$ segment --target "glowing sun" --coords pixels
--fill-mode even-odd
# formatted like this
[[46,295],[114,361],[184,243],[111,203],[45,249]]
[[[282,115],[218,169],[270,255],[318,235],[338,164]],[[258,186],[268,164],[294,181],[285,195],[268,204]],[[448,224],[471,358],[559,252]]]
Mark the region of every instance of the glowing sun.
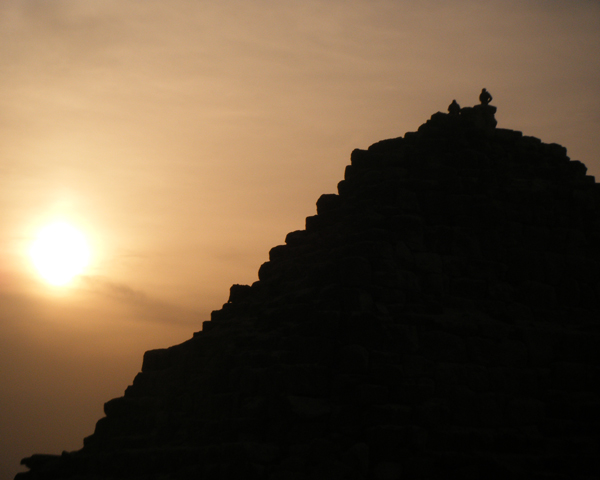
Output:
[[45,227],[40,231],[29,252],[32,261],[39,274],[49,283],[57,286],[66,284],[83,271],[89,262],[90,251],[84,235],[76,228],[66,222],[57,222]]

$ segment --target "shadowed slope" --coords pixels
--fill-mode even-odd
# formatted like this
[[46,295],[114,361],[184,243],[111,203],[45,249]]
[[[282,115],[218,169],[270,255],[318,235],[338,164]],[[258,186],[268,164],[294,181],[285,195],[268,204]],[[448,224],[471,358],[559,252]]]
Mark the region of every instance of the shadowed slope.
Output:
[[230,299],[187,343],[145,353],[142,370],[122,397],[106,402],[105,413],[82,450],[57,457],[35,455],[23,461],[32,471],[18,475],[19,480],[68,478],[331,479],[469,479],[592,478],[597,472],[599,388],[600,190],[582,163],[568,159],[565,148],[495,126],[495,106],[463,108],[459,115],[436,114],[417,131],[354,151],[337,195],[322,195],[317,202],[317,215],[307,218],[306,230],[289,233],[285,244],[272,249],[255,285],[231,287]]

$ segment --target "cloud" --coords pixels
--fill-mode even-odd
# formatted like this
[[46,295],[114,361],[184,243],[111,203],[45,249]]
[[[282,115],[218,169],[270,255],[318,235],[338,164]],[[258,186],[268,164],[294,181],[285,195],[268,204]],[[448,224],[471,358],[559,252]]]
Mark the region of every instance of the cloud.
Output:
[[200,327],[202,321],[209,318],[202,318],[200,312],[190,309],[153,297],[142,291],[125,284],[112,281],[102,276],[81,275],[80,278],[82,290],[97,296],[100,300],[103,298],[112,300],[131,307],[137,311],[140,320],[145,320],[165,323],[171,325],[186,325]]

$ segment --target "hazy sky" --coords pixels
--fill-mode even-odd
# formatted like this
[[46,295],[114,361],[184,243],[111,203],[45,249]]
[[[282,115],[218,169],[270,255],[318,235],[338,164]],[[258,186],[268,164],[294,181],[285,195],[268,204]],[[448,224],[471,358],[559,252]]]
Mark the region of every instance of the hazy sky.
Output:
[[[321,193],[335,193],[351,151],[413,130],[455,99],[463,106],[475,104],[483,86],[493,94],[499,125],[566,146],[570,157],[585,162],[592,176],[600,173],[600,2],[579,0],[512,1],[290,0],[270,1],[134,0],[0,0],[0,480],[15,475],[20,458],[35,453],[78,449],[102,414],[102,403],[122,394],[140,368],[144,351],[185,341],[227,298],[232,283],[253,283],[271,247],[283,243],[287,232],[304,228],[304,218],[315,213],[315,202]],[[38,229],[57,218],[67,220],[86,233],[92,249],[92,263],[84,275],[66,287],[49,287],[34,272],[27,251]]]

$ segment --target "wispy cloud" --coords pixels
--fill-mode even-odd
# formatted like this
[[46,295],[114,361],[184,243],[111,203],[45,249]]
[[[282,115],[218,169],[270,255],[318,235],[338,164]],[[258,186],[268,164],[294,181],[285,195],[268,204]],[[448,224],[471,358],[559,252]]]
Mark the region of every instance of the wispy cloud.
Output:
[[203,320],[208,318],[201,318],[201,313],[195,310],[186,308],[152,296],[143,291],[135,289],[130,286],[123,283],[115,282],[102,276],[96,276],[82,275],[80,277],[82,289],[101,298],[111,299],[134,308],[140,313],[140,320],[147,320],[155,322],[161,322],[173,325],[187,325],[194,326],[199,328]]

